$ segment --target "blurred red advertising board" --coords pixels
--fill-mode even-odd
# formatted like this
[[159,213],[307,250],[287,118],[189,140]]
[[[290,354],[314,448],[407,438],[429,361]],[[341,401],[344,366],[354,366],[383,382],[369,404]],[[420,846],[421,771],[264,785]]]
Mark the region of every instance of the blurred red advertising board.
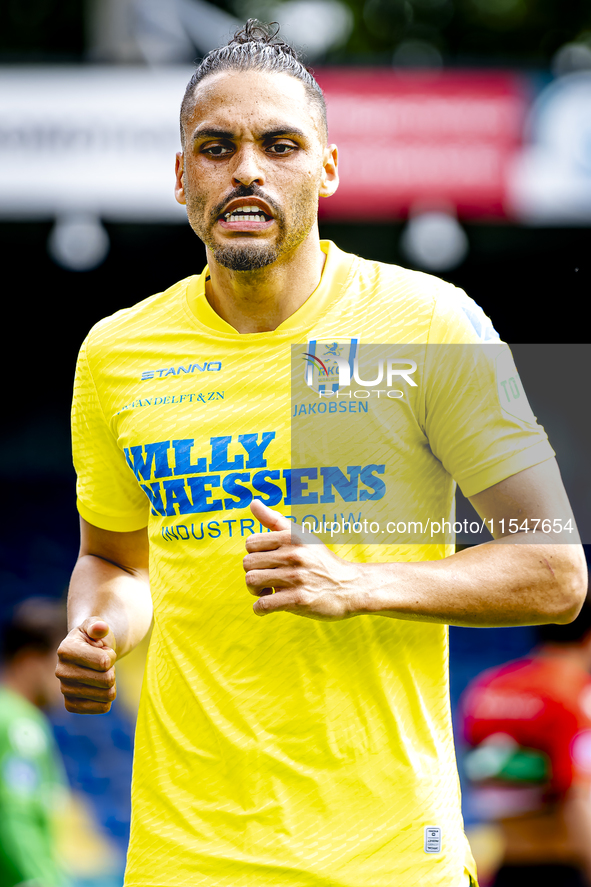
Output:
[[530,103],[530,93],[526,79],[512,73],[475,71],[412,72],[389,69],[325,69],[314,72],[325,93],[328,108],[329,142],[338,145],[341,181],[336,195],[320,202],[321,219],[394,219],[422,209],[449,207],[465,218],[506,217],[508,178],[512,162],[522,143],[524,119]]

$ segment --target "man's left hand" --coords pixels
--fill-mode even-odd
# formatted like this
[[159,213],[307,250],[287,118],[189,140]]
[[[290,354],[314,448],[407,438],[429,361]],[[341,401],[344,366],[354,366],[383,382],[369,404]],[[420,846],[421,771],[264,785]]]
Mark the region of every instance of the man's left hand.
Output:
[[362,565],[346,561],[335,555],[311,533],[304,534],[299,526],[271,509],[258,500],[254,500],[250,507],[255,518],[270,531],[249,536],[246,541],[247,554],[243,560],[247,589],[259,598],[252,607],[255,614],[261,616],[278,610],[322,621],[335,621],[351,617],[360,612],[359,600],[363,593],[362,576]]

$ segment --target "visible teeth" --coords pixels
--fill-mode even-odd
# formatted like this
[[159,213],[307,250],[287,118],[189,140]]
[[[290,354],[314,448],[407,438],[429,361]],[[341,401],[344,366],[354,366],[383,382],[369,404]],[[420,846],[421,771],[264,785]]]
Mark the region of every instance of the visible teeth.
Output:
[[265,215],[263,211],[257,207],[242,207],[230,213],[225,213],[225,221],[238,221],[242,220],[255,221],[260,221],[265,219]]
[[242,215],[251,214],[264,215],[264,213],[259,207],[253,206],[245,206],[236,209],[230,213],[226,213],[225,216],[227,218],[231,215],[238,214]]

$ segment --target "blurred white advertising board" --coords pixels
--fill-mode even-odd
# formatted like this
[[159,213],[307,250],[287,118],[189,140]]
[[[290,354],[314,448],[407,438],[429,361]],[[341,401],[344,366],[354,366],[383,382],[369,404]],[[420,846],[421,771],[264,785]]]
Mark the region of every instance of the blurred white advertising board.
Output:
[[6,219],[40,219],[84,213],[99,216],[108,221],[182,221],[186,219],[185,208],[176,203],[173,190],[175,153],[180,150],[179,111],[185,87],[192,73],[192,68],[39,67],[0,68],[0,217]]
[[[325,219],[400,219],[418,208],[446,205],[461,218],[505,218],[530,224],[591,224],[591,74],[568,75],[555,80],[535,98],[531,82],[521,76],[482,71],[401,72],[390,70],[325,69],[317,72],[326,93],[331,134],[341,149],[342,184],[334,198],[320,203]],[[84,215],[120,222],[183,222],[186,212],[174,199],[174,156],[180,148],[178,115],[181,101],[192,67],[20,67],[0,67],[0,218],[18,220],[53,219]]]
[[509,184],[510,199],[509,212],[522,221],[531,224],[545,224],[586,225],[591,223],[591,72],[565,75],[553,82],[542,91],[533,105],[526,126],[526,145],[516,156]]

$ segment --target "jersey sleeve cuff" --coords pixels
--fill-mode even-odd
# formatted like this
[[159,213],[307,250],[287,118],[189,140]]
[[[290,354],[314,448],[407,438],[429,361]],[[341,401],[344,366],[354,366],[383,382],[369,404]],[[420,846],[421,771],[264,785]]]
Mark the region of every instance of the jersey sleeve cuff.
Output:
[[107,515],[92,510],[82,503],[78,497],[77,502],[77,508],[79,513],[82,518],[92,525],[102,529],[117,532],[132,532],[145,528],[148,523],[146,514],[140,514],[136,513],[132,515],[119,516]]
[[469,498],[514,475],[524,470],[554,458],[555,453],[548,441],[544,440],[500,462],[464,479],[458,479],[458,483],[465,497]]

